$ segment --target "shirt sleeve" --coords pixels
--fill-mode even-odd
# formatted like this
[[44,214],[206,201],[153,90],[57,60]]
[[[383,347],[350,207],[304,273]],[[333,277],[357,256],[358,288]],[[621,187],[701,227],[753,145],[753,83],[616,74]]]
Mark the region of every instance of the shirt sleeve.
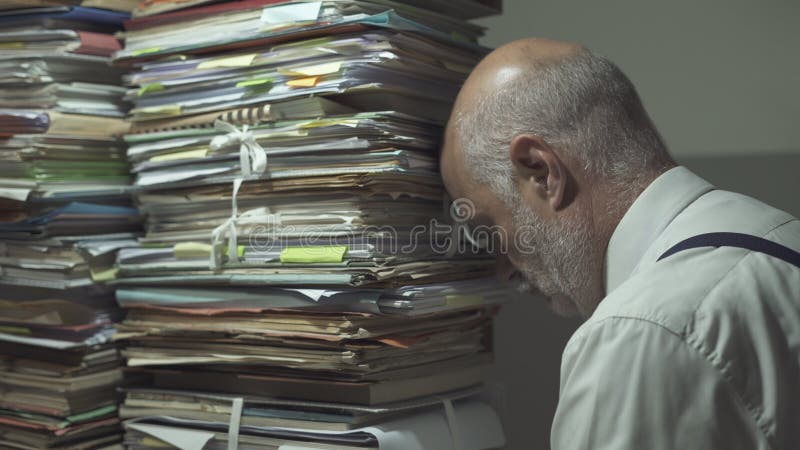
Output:
[[722,450],[767,450],[766,441],[748,410],[726,382],[721,372],[680,336],[657,324],[639,319],[611,317],[592,324],[572,339],[565,349],[562,362],[560,398],[552,429],[551,442],[553,450],[685,450],[689,449]]

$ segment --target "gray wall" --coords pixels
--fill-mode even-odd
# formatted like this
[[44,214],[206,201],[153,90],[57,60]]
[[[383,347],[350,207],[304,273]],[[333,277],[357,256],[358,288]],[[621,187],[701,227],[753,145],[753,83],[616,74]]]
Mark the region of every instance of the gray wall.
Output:
[[[719,187],[749,194],[800,217],[800,125],[800,3],[795,0],[718,0],[661,2],[634,0],[505,0],[505,14],[480,21],[489,28],[484,43],[494,47],[521,37],[536,36],[579,42],[609,57],[625,71],[638,88],[644,102],[677,159]],[[560,353],[577,323],[555,317],[536,301],[512,301],[499,316],[495,333],[497,360],[495,380],[504,385],[506,410],[503,415],[510,449],[549,449],[549,429],[558,394]]]

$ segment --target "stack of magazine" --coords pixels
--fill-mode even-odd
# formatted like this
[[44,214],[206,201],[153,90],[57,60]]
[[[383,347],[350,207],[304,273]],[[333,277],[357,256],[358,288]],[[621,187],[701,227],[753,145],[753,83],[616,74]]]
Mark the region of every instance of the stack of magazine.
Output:
[[111,289],[101,283],[114,271],[114,251],[132,242],[141,225],[139,212],[131,205],[129,168],[120,136],[127,131],[125,91],[121,84],[121,69],[110,66],[110,56],[122,47],[114,35],[129,15],[123,12],[36,1],[13,1],[0,4],[0,217],[0,447],[30,449],[73,449],[120,448],[122,438],[118,415],[122,357],[111,339],[114,321],[122,317]]

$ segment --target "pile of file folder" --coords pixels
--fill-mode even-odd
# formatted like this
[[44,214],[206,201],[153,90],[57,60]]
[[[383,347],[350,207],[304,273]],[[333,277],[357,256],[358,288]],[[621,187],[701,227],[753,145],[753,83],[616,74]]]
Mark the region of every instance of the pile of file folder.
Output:
[[114,321],[122,317],[111,290],[98,282],[113,270],[115,250],[132,242],[141,225],[140,213],[131,205],[129,169],[120,135],[128,129],[120,69],[110,66],[110,56],[122,47],[114,35],[129,14],[109,10],[60,5],[39,7],[43,2],[12,1],[0,5],[0,183],[0,447],[24,449],[74,449],[119,448],[122,436],[117,412],[123,360],[117,347],[111,341]]
[[438,170],[438,148],[443,126],[462,81],[487,50],[474,43],[483,31],[466,20],[495,11],[497,6],[473,0],[437,1],[342,0],[312,1],[249,0],[232,2],[142,1],[124,27],[125,47],[114,55],[115,65],[126,69],[127,101],[132,102],[130,132],[125,136],[139,210],[146,217],[144,237],[118,251],[115,280],[118,302],[127,312],[114,338],[125,344],[126,375],[138,381],[126,387],[121,413],[128,448],[413,448],[498,448],[504,443],[496,413],[480,398],[482,381],[492,361],[491,320],[506,294],[492,283],[493,258],[469,245],[453,221]]

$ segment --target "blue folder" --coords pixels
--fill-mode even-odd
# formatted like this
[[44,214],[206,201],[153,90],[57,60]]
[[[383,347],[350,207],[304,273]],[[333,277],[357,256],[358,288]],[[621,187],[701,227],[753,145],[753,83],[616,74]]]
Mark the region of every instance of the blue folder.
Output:
[[0,12],[0,25],[5,25],[17,22],[32,22],[49,19],[54,19],[89,23],[103,25],[109,25],[121,28],[124,21],[129,19],[130,15],[125,13],[93,8],[77,7],[53,7],[51,8],[33,8],[21,10],[6,11]]

